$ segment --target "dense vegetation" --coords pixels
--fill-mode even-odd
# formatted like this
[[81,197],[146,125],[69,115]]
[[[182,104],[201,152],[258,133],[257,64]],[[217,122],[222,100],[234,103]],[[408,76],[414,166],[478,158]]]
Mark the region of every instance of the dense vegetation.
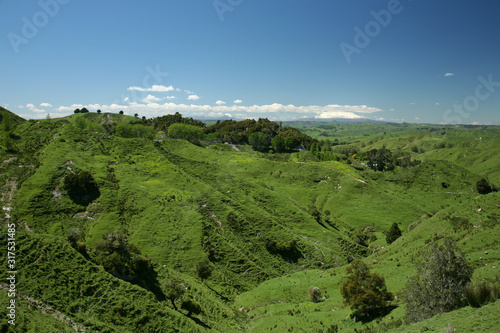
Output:
[[[223,121],[209,125],[177,114],[151,119],[106,113],[78,112],[66,118],[25,121],[3,109],[1,157],[2,245],[7,243],[7,223],[16,223],[17,313],[15,330],[7,322],[6,307],[0,307],[1,330],[58,332],[81,330],[107,332],[165,331],[276,332],[296,331],[315,332],[391,331],[396,332],[442,331],[450,325],[460,331],[492,332],[500,329],[497,273],[500,262],[500,218],[498,203],[500,128],[473,126],[313,123],[281,124],[267,120]],[[4,304],[9,301],[6,285],[1,283],[0,298]],[[438,283],[445,273],[450,276],[445,287]],[[2,267],[6,267],[6,256],[2,256]]]

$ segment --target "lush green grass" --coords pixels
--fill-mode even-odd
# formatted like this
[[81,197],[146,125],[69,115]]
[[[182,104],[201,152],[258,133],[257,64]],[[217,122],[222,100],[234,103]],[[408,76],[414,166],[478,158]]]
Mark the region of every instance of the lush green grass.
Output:
[[[209,328],[223,332],[246,331],[325,331],[334,325],[346,332],[377,324],[355,322],[349,318],[350,310],[343,305],[338,288],[345,277],[345,266],[351,258],[362,258],[386,279],[389,290],[400,296],[407,278],[415,273],[414,262],[431,239],[451,236],[456,240],[475,269],[474,280],[495,279],[500,262],[499,192],[479,196],[474,185],[485,175],[492,181],[500,179],[498,128],[367,124],[333,124],[335,136],[351,141],[361,151],[385,147],[409,152],[423,163],[415,167],[379,172],[352,166],[346,161],[319,162],[310,152],[271,155],[253,151],[249,146],[238,146],[239,152],[225,144],[194,145],[182,140],[125,139],[113,136],[94,126],[78,128],[77,118],[102,126],[113,122],[130,121],[135,118],[118,115],[78,114],[64,119],[20,122],[14,130],[16,152],[0,152],[3,163],[0,167],[1,194],[6,205],[13,207],[11,214],[20,231],[19,267],[23,267],[19,288],[24,294],[52,307],[80,325],[104,331],[164,330],[201,331]],[[154,262],[160,286],[170,277],[178,277],[187,288],[189,297],[199,302],[204,312],[192,319],[172,310],[168,301],[159,301],[148,291],[115,278],[72,249],[64,236],[75,226],[83,231],[90,259],[95,243],[112,228],[127,231],[130,241]],[[100,196],[87,206],[75,203],[63,188],[65,174],[79,171],[89,171],[99,186]],[[35,309],[28,311],[26,301],[21,301],[22,325],[28,330],[40,323],[52,332],[69,325]],[[404,329],[423,329],[423,324],[439,331],[454,317],[457,327],[468,327],[454,312]],[[484,317],[485,327],[497,328],[500,322],[492,316],[497,305],[479,309],[466,308],[458,311]],[[194,265],[202,259],[209,259],[213,273],[203,284],[196,276]],[[404,235],[388,247],[384,234],[394,222],[399,223]],[[399,296],[394,308],[381,322],[403,319],[405,310]],[[320,287],[325,297],[321,303],[311,303],[306,290],[312,286]],[[413,147],[422,148],[420,153],[412,152]],[[268,244],[284,248],[278,251]],[[2,302],[6,300],[5,293],[1,291]],[[2,225],[7,221],[3,210]]]

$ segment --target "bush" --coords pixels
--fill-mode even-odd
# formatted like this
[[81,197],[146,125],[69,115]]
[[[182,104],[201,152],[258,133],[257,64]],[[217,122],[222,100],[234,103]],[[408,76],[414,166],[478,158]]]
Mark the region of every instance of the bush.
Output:
[[64,179],[63,187],[68,193],[70,197],[74,202],[82,205],[86,205],[100,196],[99,188],[96,182],[92,176],[88,171],[82,171],[78,173],[71,173],[67,175]]
[[391,244],[402,235],[402,233],[398,226],[398,223],[394,222],[386,235],[386,240],[388,244]]
[[269,147],[271,143],[271,139],[270,136],[264,133],[260,132],[251,133],[248,139],[250,145],[256,150],[263,150]]
[[170,278],[172,279],[168,279],[165,283],[165,293],[166,297],[170,300],[173,307],[176,311],[178,310],[175,303],[176,300],[182,297],[185,292],[186,289],[179,279],[175,278]]
[[200,304],[192,300],[188,299],[189,300],[184,300],[181,305],[181,309],[188,311],[188,312],[187,316],[190,317],[193,313],[196,315],[200,314],[202,311]]
[[152,127],[138,124],[134,125],[129,123],[121,122],[116,126],[115,131],[115,135],[125,138],[145,138],[151,140],[155,138],[156,132]]
[[320,289],[321,288],[311,286],[308,290],[308,293],[312,302],[317,303],[322,297],[322,293]]
[[499,290],[498,286],[485,282],[480,283],[482,284],[474,285],[470,285],[466,288],[464,293],[468,303],[472,307],[479,307],[490,302],[499,299]]
[[167,132],[169,137],[175,139],[182,139],[187,140],[193,143],[197,144],[204,136],[202,128],[197,126],[178,123],[170,125]]
[[370,273],[370,267],[360,260],[355,260],[347,268],[348,278],[343,283],[340,290],[345,304],[351,307],[354,316],[362,318],[370,318],[375,316],[388,306],[389,302],[393,300],[393,294],[387,291],[384,278],[376,273]]
[[483,178],[476,183],[476,188],[479,194],[487,194],[492,192],[493,190],[492,188],[486,179]]
[[202,281],[207,279],[211,276],[212,270],[210,263],[208,260],[203,260],[198,262],[197,262],[195,266],[195,270],[198,276]]
[[457,309],[465,305],[464,298],[464,292],[466,287],[470,281],[473,271],[465,258],[452,239],[446,238],[441,246],[435,240],[428,250],[423,253],[420,261],[416,263],[417,275],[409,279],[404,294],[404,298],[406,305],[406,320],[408,323],[421,321],[430,317]]

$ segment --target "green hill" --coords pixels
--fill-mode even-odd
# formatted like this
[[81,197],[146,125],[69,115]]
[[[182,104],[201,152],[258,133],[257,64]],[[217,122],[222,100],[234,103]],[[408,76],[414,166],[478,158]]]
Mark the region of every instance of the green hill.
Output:
[[[11,147],[1,149],[2,243],[7,243],[7,223],[16,223],[16,255],[18,296],[17,323],[26,331],[41,326],[46,332],[67,331],[77,328],[100,332],[167,331],[192,332],[210,330],[223,332],[254,331],[350,331],[368,328],[376,323],[356,322],[348,317],[350,310],[343,305],[338,288],[345,278],[345,265],[357,257],[363,259],[386,279],[389,290],[399,295],[407,278],[415,272],[413,264],[419,250],[426,248],[430,240],[450,236],[458,242],[474,269],[474,280],[494,279],[499,262],[499,192],[479,195],[476,184],[481,178],[499,184],[499,127],[446,127],[438,131],[431,126],[421,129],[414,125],[372,125],[371,131],[349,139],[337,137],[346,144],[331,145],[309,139],[295,130],[266,122],[247,122],[257,130],[262,126],[274,126],[273,136],[291,134],[305,142],[317,142],[331,150],[330,161],[311,151],[255,151],[248,145],[231,146],[217,142],[218,127],[226,137],[244,141],[250,132],[237,123],[205,129],[206,138],[194,143],[168,138],[153,129],[160,124],[167,131],[165,119],[150,121],[122,115],[85,113],[58,119],[15,122],[9,132]],[[107,272],[99,256],[104,234],[119,229],[139,251],[131,265],[151,265],[151,270],[142,270],[142,281],[131,273]],[[500,328],[497,302],[482,308],[466,308],[399,329],[420,330],[425,326],[441,332],[451,322],[456,328],[471,327],[458,313],[485,318],[481,328],[485,332]],[[401,157],[406,152],[421,163],[406,167],[397,166],[391,171],[374,171],[355,156],[384,147]],[[201,307],[201,314],[181,308],[182,299],[177,300],[177,312],[168,299],[167,282],[174,280],[182,286],[184,301],[193,301]],[[404,317],[404,305],[398,297],[391,313],[383,317],[376,325],[393,324]],[[398,223],[404,235],[391,245],[386,244],[385,235],[393,223]],[[325,302],[310,303],[306,289],[314,285],[326,292]],[[208,260],[210,271],[208,278],[200,279],[195,268],[203,260]],[[343,130],[354,136],[363,126],[343,124]],[[7,323],[6,307],[2,306],[2,331],[13,330]],[[167,120],[197,126],[197,122],[174,117]],[[125,259],[123,255],[108,258],[120,266]],[[2,304],[8,302],[7,290],[2,284]],[[72,244],[68,236],[77,232],[80,238]],[[296,127],[314,137],[306,127]],[[6,256],[2,256],[2,266],[7,267]]]

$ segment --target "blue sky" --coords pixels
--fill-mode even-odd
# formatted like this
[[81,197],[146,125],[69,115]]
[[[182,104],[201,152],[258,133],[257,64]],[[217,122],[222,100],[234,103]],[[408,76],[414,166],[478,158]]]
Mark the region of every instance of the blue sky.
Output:
[[153,117],[178,111],[187,116],[200,117],[267,118],[277,120],[312,118],[364,118],[400,122],[500,124],[500,1],[430,0],[387,0],[383,1],[329,0],[200,0],[100,1],[54,0],[26,1],[0,0],[0,105],[26,118],[45,118],[48,113],[53,118],[73,113],[73,109],[85,106],[92,111],[101,110]]

